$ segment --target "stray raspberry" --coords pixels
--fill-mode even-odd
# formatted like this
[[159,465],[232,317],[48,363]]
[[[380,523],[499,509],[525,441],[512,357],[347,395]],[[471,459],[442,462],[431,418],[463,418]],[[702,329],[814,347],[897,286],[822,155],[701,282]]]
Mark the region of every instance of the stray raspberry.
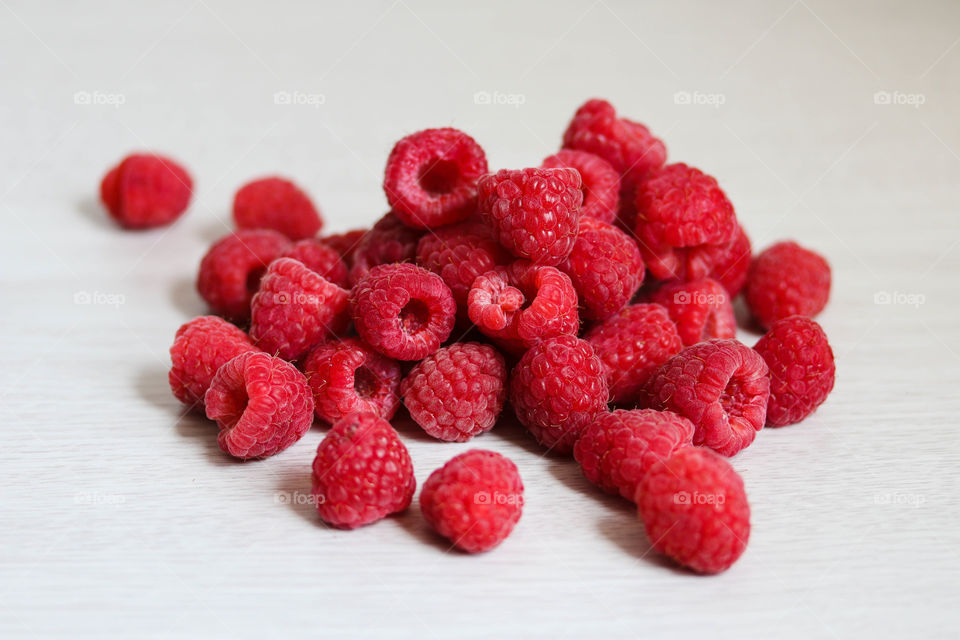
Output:
[[721,284],[711,279],[704,279],[688,282],[668,282],[656,290],[651,297],[651,302],[659,304],[666,308],[677,329],[684,346],[688,346],[714,338],[736,338],[736,321],[729,293]]
[[431,474],[421,490],[420,505],[424,518],[435,531],[452,542],[454,546],[468,553],[484,552],[498,546],[512,531],[522,514],[524,488],[518,469],[512,461],[496,452],[474,449],[455,457]]
[[299,187],[289,180],[278,177],[266,177],[248,183],[239,189],[235,196],[233,206],[233,218],[239,229],[271,229],[283,234],[292,240],[297,240],[313,237],[319,232],[323,223],[320,214],[310,199]]
[[297,260],[314,272],[340,287],[347,287],[347,267],[336,250],[318,239],[308,238],[294,243],[287,248],[280,256]]
[[187,209],[192,193],[192,179],[186,170],[174,160],[154,154],[131,154],[105,175],[100,186],[101,199],[113,219],[121,226],[128,229],[144,229],[168,225],[178,218]]
[[239,328],[216,316],[200,316],[186,323],[177,330],[173,344],[170,349],[172,365],[168,377],[169,383],[174,396],[183,403],[191,406],[203,403],[204,396],[216,371],[225,363],[241,353],[258,350],[252,343],[249,337]]
[[829,298],[831,282],[831,270],[826,260],[818,254],[792,242],[779,242],[765,250],[754,259],[750,267],[745,292],[746,301],[753,315],[763,327],[768,328],[776,321],[794,315],[814,317],[825,307]]
[[735,298],[745,286],[752,255],[751,243],[742,226],[738,225],[738,231],[733,241],[726,245],[714,245],[704,248],[709,255],[706,259],[712,266],[709,277],[721,283],[729,292],[731,300]]
[[354,251],[353,263],[349,272],[350,283],[354,285],[358,282],[374,267],[381,265],[413,261],[416,256],[418,243],[423,233],[407,226],[392,212],[382,217],[365,235]]
[[343,233],[327,235],[322,238],[322,243],[332,248],[337,252],[348,269],[353,265],[353,260],[354,254],[360,243],[369,231],[369,229],[355,229]]
[[575,169],[580,173],[582,181],[581,190],[583,194],[583,203],[581,209],[581,216],[594,218],[603,222],[611,223],[615,220],[619,206],[620,178],[618,172],[605,160],[596,155],[583,151],[564,149],[545,159],[540,167],[547,168],[567,167]]

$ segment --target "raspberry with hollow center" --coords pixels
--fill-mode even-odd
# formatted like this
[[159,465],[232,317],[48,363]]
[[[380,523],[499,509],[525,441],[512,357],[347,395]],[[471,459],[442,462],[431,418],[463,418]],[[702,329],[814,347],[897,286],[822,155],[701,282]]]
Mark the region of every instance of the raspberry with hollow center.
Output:
[[363,237],[354,251],[352,265],[349,272],[349,282],[354,285],[358,282],[374,267],[381,265],[413,261],[416,256],[418,243],[423,233],[407,226],[392,211],[380,218]]
[[186,323],[177,330],[173,344],[170,349],[172,365],[168,375],[168,380],[174,396],[183,403],[190,405],[202,404],[207,390],[214,375],[221,366],[236,356],[248,351],[257,351],[247,334],[237,327],[217,316],[200,316]]
[[763,327],[768,328],[776,321],[794,315],[814,317],[825,307],[829,298],[831,282],[831,270],[826,260],[818,254],[802,247],[793,241],[776,243],[762,252],[751,263],[745,290],[745,298],[753,315]]
[[336,250],[318,239],[308,238],[296,242],[291,245],[282,253],[280,257],[291,258],[297,260],[314,272],[340,287],[347,287],[347,267]]
[[619,174],[607,161],[596,155],[583,151],[564,149],[546,158],[540,166],[544,168],[553,168],[568,167],[576,170],[580,173],[582,182],[583,203],[581,209],[581,216],[594,218],[603,222],[611,223],[615,220],[619,206],[619,194],[621,186]]
[[132,154],[125,158],[105,175],[100,186],[101,199],[111,217],[121,226],[128,229],[144,229],[167,225],[179,218],[188,206],[193,190],[192,180],[188,172],[176,161],[156,154]]
[[736,321],[729,293],[721,284],[711,279],[704,279],[687,282],[668,282],[657,289],[651,296],[650,301],[659,304],[665,308],[676,325],[678,333],[684,345],[688,346],[714,338],[736,338]]
[[284,178],[272,176],[259,179],[249,182],[237,191],[233,204],[233,218],[239,229],[271,229],[283,234],[292,240],[298,240],[315,236],[322,227],[323,222],[320,214],[308,196],[293,182]]

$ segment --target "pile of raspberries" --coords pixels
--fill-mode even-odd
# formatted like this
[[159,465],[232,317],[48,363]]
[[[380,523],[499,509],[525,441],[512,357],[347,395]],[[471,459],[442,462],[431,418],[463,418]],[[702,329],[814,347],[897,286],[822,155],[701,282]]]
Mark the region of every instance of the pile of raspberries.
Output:
[[[730,567],[744,551],[750,532],[750,511],[742,480],[726,460],[751,444],[761,428],[797,424],[823,403],[835,384],[832,348],[814,317],[828,303],[831,269],[821,256],[792,242],[779,242],[756,256],[727,196],[712,176],[683,163],[666,164],[666,146],[643,125],[618,116],[611,103],[593,98],[578,109],[563,136],[562,149],[533,168],[490,172],[484,151],[472,137],[454,128],[424,129],[397,142],[387,159],[383,187],[390,210],[370,228],[321,236],[322,216],[305,191],[286,179],[268,176],[241,187],[232,204],[237,230],[213,244],[200,263],[196,287],[214,315],[194,318],[175,333],[169,382],[175,397],[219,424],[218,446],[236,459],[267,458],[295,444],[316,421],[330,428],[313,462],[313,494],[321,520],[348,529],[370,524],[410,506],[417,486],[409,452],[390,422],[401,405],[426,433],[440,441],[465,443],[495,428],[504,412],[512,412],[546,452],[575,458],[587,478],[604,491],[634,502],[652,547],[699,573],[717,573]],[[507,537],[521,516],[524,486],[514,462],[495,452],[472,448],[433,472],[421,488],[419,503],[427,524],[467,553],[490,550]],[[172,222],[187,208],[193,189],[189,173],[168,157],[132,154],[102,179],[101,199],[119,225],[142,229]],[[737,340],[732,300],[742,292],[754,322],[767,332],[752,349]]]

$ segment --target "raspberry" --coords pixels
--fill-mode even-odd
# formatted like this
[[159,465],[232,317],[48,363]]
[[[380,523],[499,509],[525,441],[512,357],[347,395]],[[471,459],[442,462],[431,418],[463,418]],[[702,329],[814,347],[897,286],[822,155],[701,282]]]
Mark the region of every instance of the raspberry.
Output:
[[589,343],[574,336],[565,335],[542,341],[528,350],[514,369],[510,386],[510,399],[519,421],[531,432],[540,444],[561,454],[572,453],[574,443],[583,429],[605,411],[609,395],[602,364]]
[[750,510],[742,480],[726,460],[708,450],[695,447],[684,447],[662,462],[657,464],[641,479],[636,498],[639,514],[653,548],[699,573],[712,574],[726,570],[741,556],[746,547],[750,532]]
[[280,256],[297,260],[314,272],[340,287],[347,287],[347,267],[336,250],[323,242],[312,238],[307,238],[294,243],[287,248]]
[[278,231],[294,241],[315,236],[323,226],[322,218],[308,196],[293,182],[279,177],[267,177],[247,183],[237,191],[233,204],[233,218],[239,229],[254,229],[263,228]]
[[728,291],[732,300],[738,295],[745,285],[750,264],[752,250],[750,241],[742,227],[738,225],[737,234],[732,242],[726,245],[712,245],[704,248],[708,255],[707,260],[712,266],[709,277],[721,283]]
[[405,405],[414,421],[430,435],[443,441],[464,442],[493,428],[502,409],[506,394],[506,369],[503,357],[493,347],[473,342],[454,344],[439,350],[416,365],[402,382],[401,391]]
[[482,332],[508,351],[519,354],[543,339],[563,335],[575,335],[579,327],[577,311],[577,294],[569,277],[554,267],[532,265],[526,260],[519,260],[506,267],[500,267],[481,276],[475,280],[468,296],[468,311],[470,318]]
[[236,458],[245,459],[268,457],[285,449],[301,438],[311,426],[314,408],[313,398],[305,378],[294,366],[283,360],[258,351],[247,351],[226,362],[215,374],[205,397],[206,416],[219,424],[218,444],[223,451]]
[[581,316],[589,320],[603,320],[619,311],[629,302],[639,288],[644,276],[644,267],[640,252],[634,241],[623,232],[611,225],[591,218],[583,218],[580,223],[579,235],[567,260],[559,268],[569,275],[577,292],[582,311]]
[[249,320],[251,299],[258,289],[260,281],[270,262],[280,256],[290,243],[286,237],[276,232],[265,230],[239,230],[220,239],[209,249],[200,264],[197,282],[197,291],[215,313],[240,321]]
[[695,426],[688,420],[672,412],[661,412],[648,410],[618,410],[602,414],[584,429],[574,448],[574,457],[579,463],[586,478],[608,493],[618,494],[631,501],[635,500],[638,484],[645,473],[658,462],[667,458],[681,447],[691,444]]
[[321,240],[323,244],[332,248],[339,254],[343,262],[348,268],[352,266],[355,252],[363,239],[369,231],[369,229],[356,229],[341,233],[324,236]]
[[186,323],[177,330],[173,344],[170,349],[172,365],[168,377],[169,383],[174,396],[184,404],[193,405],[202,404],[205,394],[216,371],[225,363],[241,353],[258,350],[243,331],[226,321],[216,316],[200,316]]
[[477,181],[489,170],[483,149],[467,134],[454,128],[425,129],[406,137],[396,143],[388,158],[383,185],[389,204],[403,223],[415,228],[430,229],[466,220],[476,209]]
[[592,345],[603,364],[613,403],[623,404],[635,402],[641,390],[658,366],[680,351],[682,344],[675,325],[664,308],[655,304],[637,304],[628,307],[589,330],[583,337]]
[[763,327],[769,327],[778,320],[794,315],[814,317],[825,307],[829,297],[831,282],[831,268],[823,257],[792,242],[780,242],[770,247],[757,256],[751,263],[745,290],[745,298],[752,313]]
[[178,218],[186,209],[191,198],[193,185],[190,175],[180,164],[168,158],[152,154],[131,154],[104,176],[100,186],[101,199],[113,219],[121,226],[128,229],[143,229],[168,225]]
[[260,348],[287,360],[297,359],[316,344],[344,330],[348,322],[348,292],[323,278],[297,261],[289,258],[279,258],[270,264],[251,303],[252,319],[250,334]]
[[620,177],[616,170],[605,160],[594,154],[582,151],[564,149],[545,159],[541,165],[542,168],[554,168],[567,167],[575,169],[580,173],[582,182],[583,203],[581,209],[581,216],[594,218],[603,222],[611,223],[615,220],[619,206]]
[[373,412],[387,420],[392,418],[399,405],[399,390],[402,372],[398,363],[377,353],[357,338],[344,338],[344,340],[317,345],[306,357],[303,366],[314,396],[316,413],[319,418],[331,424],[353,411]]
[[572,249],[578,233],[582,200],[581,181],[578,171],[568,168],[504,170],[484,177],[479,184],[479,212],[486,223],[490,225],[501,244],[516,257],[528,259],[533,263],[554,266],[563,261]]
[[714,338],[736,338],[736,322],[729,293],[721,284],[710,278],[688,282],[670,282],[663,285],[652,294],[650,301],[661,305],[666,309],[677,327],[678,333],[684,345],[688,346]]
[[389,264],[374,267],[351,291],[351,311],[357,332],[372,348],[389,357],[400,360],[419,360],[436,351],[451,333],[455,321],[456,305],[449,288],[440,277],[413,264]]
[[826,335],[818,323],[803,316],[792,316],[775,322],[754,347],[768,365],[770,373],[770,398],[767,408],[766,425],[778,427],[799,422],[815,411],[825,400],[834,387],[835,366],[833,353]]
[[416,257],[418,242],[423,234],[403,224],[395,214],[391,212],[382,217],[363,238],[354,251],[353,262],[349,274],[350,283],[354,285],[362,279],[372,268],[380,265],[411,261]]
[[767,366],[759,354],[736,340],[710,340],[686,348],[666,362],[654,373],[645,387],[646,405],[653,409],[673,411],[690,419],[696,427],[693,444],[706,446],[725,456],[732,456],[752,443],[756,434],[764,425],[770,386]]
[[523,483],[516,465],[509,459],[496,452],[474,449],[453,458],[432,473],[424,485],[420,497],[421,511],[428,524],[438,533],[452,542],[454,546],[469,553],[485,552],[499,545],[511,532],[521,516],[523,504]]
[[412,463],[408,451],[389,422],[372,412],[352,412],[337,421],[319,445],[312,469],[313,492],[320,517],[326,522],[337,527],[351,529],[372,523],[394,513],[403,511],[410,505],[416,486]]

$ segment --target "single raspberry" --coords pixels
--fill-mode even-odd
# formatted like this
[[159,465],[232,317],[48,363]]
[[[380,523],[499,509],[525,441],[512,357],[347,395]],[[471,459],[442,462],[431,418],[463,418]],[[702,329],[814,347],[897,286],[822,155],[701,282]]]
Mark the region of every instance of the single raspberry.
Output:
[[488,170],[485,153],[473,138],[459,130],[451,128],[421,130],[398,141],[388,157],[383,186],[389,204],[404,223],[415,228],[430,229],[466,220],[476,209],[477,182]]
[[249,319],[251,299],[259,287],[259,283],[269,264],[286,250],[290,243],[286,237],[274,231],[264,229],[260,230],[239,230],[220,239],[208,250],[200,264],[197,282],[197,290],[213,312],[241,322]]
[[400,403],[399,391],[402,372],[398,363],[381,355],[357,338],[348,337],[342,340],[317,345],[305,358],[303,368],[314,395],[316,413],[319,418],[332,424],[347,414],[356,411],[372,412],[388,420],[392,418]]
[[323,223],[321,216],[310,199],[299,187],[289,180],[278,177],[266,177],[249,182],[237,191],[233,204],[233,218],[239,229],[254,229],[263,228],[276,230],[294,241],[315,236],[321,228]]
[[326,522],[336,527],[351,529],[372,523],[394,513],[403,511],[411,504],[416,485],[413,467],[408,451],[389,422],[373,412],[350,412],[334,424],[331,430],[319,445],[312,469],[313,493],[320,517]]
[[745,290],[745,298],[752,313],[763,327],[769,327],[778,320],[794,315],[814,317],[825,307],[829,298],[831,282],[831,270],[826,260],[818,254],[789,241],[775,244],[762,252],[751,263]]
[[485,222],[491,226],[499,242],[516,257],[528,259],[533,263],[554,266],[563,261],[572,249],[578,233],[582,198],[580,174],[575,170],[568,168],[546,169],[503,170],[482,178],[479,184],[479,211]]
[[414,421],[430,435],[443,441],[464,442],[493,428],[505,402],[507,373],[503,357],[491,346],[473,342],[463,342],[442,348],[417,364],[402,382],[401,393],[405,405]]
[[575,335],[579,327],[576,291],[569,277],[554,267],[534,265],[524,260],[518,260],[505,267],[499,267],[479,277],[475,280],[468,296],[468,312],[470,318],[482,332],[507,351],[520,354],[541,340],[560,335]]
[[584,429],[574,448],[574,457],[579,463],[586,478],[606,492],[612,494],[618,494],[631,501],[635,500],[638,485],[642,477],[655,464],[666,459],[681,447],[691,444],[695,426],[687,419],[672,412],[648,410],[618,410],[602,414]]
[[423,233],[404,225],[394,213],[390,212],[382,217],[365,235],[354,251],[353,262],[349,272],[350,283],[354,285],[358,282],[374,267],[381,265],[412,261],[416,258],[418,243]]
[[716,338],[736,338],[736,322],[729,292],[717,281],[709,279],[688,282],[674,281],[666,283],[657,289],[650,297],[650,301],[666,308],[677,329],[684,346],[689,346],[705,340]]
[[731,300],[735,298],[745,286],[752,255],[751,243],[742,226],[738,225],[738,231],[733,241],[725,245],[712,245],[704,248],[709,255],[707,260],[712,266],[709,277],[721,283],[729,292]]
[[343,233],[327,235],[322,238],[322,243],[332,248],[337,252],[348,269],[353,265],[354,254],[364,237],[369,233],[370,229],[355,229]]
[[131,154],[104,176],[100,186],[101,199],[113,219],[121,226],[128,229],[143,229],[168,225],[178,218],[186,210],[192,194],[193,184],[189,173],[176,161],[154,154]]
[[708,450],[696,447],[683,447],[666,460],[653,466],[641,479],[636,498],[639,515],[654,549],[699,573],[712,574],[726,570],[741,556],[746,547],[750,532],[750,509],[742,480],[726,460]]
[[340,287],[347,287],[347,267],[336,250],[318,239],[308,238],[296,242],[289,246],[280,256],[297,260],[314,272]]
[[290,363],[260,351],[247,351],[226,362],[216,373],[205,396],[206,416],[219,424],[218,444],[223,451],[237,458],[244,459],[268,457],[285,449],[301,438],[311,426],[314,408],[313,398],[305,376]]
[[613,403],[624,404],[636,402],[641,390],[657,367],[682,349],[682,344],[675,325],[664,308],[655,304],[637,304],[626,307],[618,313],[590,329],[583,337],[592,345],[603,364]]
[[645,387],[646,405],[653,409],[673,411],[690,419],[697,428],[692,443],[709,447],[721,454],[730,457],[750,445],[765,421],[770,385],[767,366],[759,354],[736,340],[710,340],[686,348],[666,362],[654,373]]
[[351,311],[357,332],[372,348],[389,357],[399,360],[419,360],[436,351],[451,333],[455,321],[456,305],[449,288],[439,276],[412,264],[403,263],[375,266],[351,291]]
[[754,347],[768,365],[770,373],[770,398],[767,408],[766,425],[778,427],[799,422],[815,411],[825,400],[834,387],[835,369],[834,356],[826,335],[818,323],[803,316],[792,316],[775,322]]
[[251,303],[252,319],[250,334],[260,348],[287,360],[297,359],[318,343],[345,330],[349,321],[348,310],[348,292],[320,276],[297,261],[289,258],[279,258],[270,264]]
[[583,218],[580,223],[579,235],[569,256],[559,268],[570,276],[578,295],[582,319],[601,321],[614,314],[628,304],[641,285],[644,275],[644,265],[637,245],[628,235],[611,225],[592,218]]
[[574,336],[566,335],[542,341],[528,350],[514,368],[510,385],[510,399],[519,421],[528,428],[540,444],[561,454],[569,454],[583,429],[606,410],[609,393],[602,364],[589,343]]
[[485,552],[499,545],[511,532],[521,516],[523,504],[523,483],[516,465],[509,459],[496,452],[474,449],[458,455],[433,472],[424,484],[420,497],[421,511],[428,524],[438,533],[452,542],[454,546],[469,553]]
[[603,222],[611,223],[615,220],[619,206],[620,178],[618,172],[604,159],[594,154],[583,151],[564,149],[545,159],[540,166],[544,168],[556,168],[567,167],[575,169],[580,173],[582,182],[583,203],[581,209],[581,216],[594,218]]
[[172,365],[168,377],[169,383],[174,396],[184,404],[193,405],[202,404],[205,394],[216,371],[225,363],[241,353],[258,350],[252,343],[249,337],[239,328],[216,316],[200,316],[186,323],[177,330],[173,344],[170,349]]

